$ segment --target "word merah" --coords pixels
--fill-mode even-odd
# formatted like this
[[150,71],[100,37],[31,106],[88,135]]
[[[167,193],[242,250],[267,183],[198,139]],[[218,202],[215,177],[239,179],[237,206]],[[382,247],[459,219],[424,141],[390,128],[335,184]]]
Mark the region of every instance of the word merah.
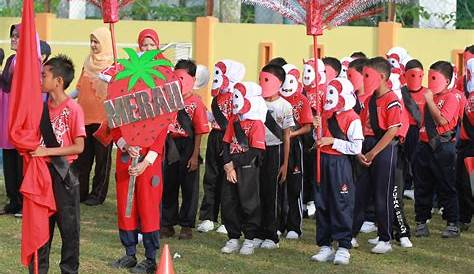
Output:
[[179,83],[176,81],[157,87],[136,92],[104,101],[104,104],[107,115],[109,128],[116,128],[125,125],[153,118],[166,113],[175,112],[184,108],[184,105]]

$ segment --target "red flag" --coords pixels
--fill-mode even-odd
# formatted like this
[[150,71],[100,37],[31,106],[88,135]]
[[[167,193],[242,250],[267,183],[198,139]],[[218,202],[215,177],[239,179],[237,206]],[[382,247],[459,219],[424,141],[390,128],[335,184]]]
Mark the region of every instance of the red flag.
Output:
[[464,160],[465,165],[469,178],[471,189],[472,195],[474,198],[474,157],[466,157]]
[[24,0],[19,44],[17,51],[9,108],[9,124],[10,138],[12,143],[24,157],[24,177],[20,191],[23,196],[23,209],[21,255],[22,264],[28,266],[34,253],[49,240],[50,235],[49,226],[49,218],[56,210],[51,178],[45,158],[33,158],[28,154],[39,146],[41,134],[39,128],[43,104],[41,93],[40,70],[41,65],[38,53],[38,43],[35,25],[33,0]]

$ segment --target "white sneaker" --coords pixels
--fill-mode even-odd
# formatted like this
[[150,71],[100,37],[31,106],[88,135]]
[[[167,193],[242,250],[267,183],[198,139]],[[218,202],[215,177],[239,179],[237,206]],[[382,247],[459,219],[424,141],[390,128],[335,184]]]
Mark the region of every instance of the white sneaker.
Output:
[[401,247],[406,248],[412,248],[413,246],[413,245],[409,238],[407,237],[401,237],[400,239],[400,243]]
[[253,239],[254,245],[255,248],[260,248],[263,242],[263,240],[258,238],[255,238]]
[[283,233],[279,230],[277,230],[277,235],[279,238],[282,234]]
[[403,195],[405,197],[409,199],[413,200],[415,199],[414,194],[414,190],[404,190]]
[[438,212],[438,215],[443,215],[444,207],[442,207],[438,210],[437,214]]
[[310,217],[314,216],[316,211],[316,207],[314,201],[311,201],[307,203],[307,208],[308,216]]
[[261,244],[260,248],[267,249],[275,249],[279,248],[279,244],[274,242],[273,240],[267,239]]
[[319,252],[311,257],[311,260],[319,262],[324,262],[333,261],[334,259],[334,251],[331,247],[327,246],[322,246]]
[[239,243],[238,239],[232,239],[228,240],[223,248],[221,248],[221,252],[227,254],[235,253],[235,252],[239,251],[240,246]]
[[390,243],[390,242],[379,241],[375,247],[370,251],[373,253],[380,254],[384,254],[388,252],[392,251],[392,247]]
[[352,238],[351,240],[351,244],[353,248],[358,248],[359,246],[359,244],[356,238]]
[[368,242],[369,244],[376,245],[379,243],[379,238],[378,236],[376,237],[368,240]]
[[365,233],[369,233],[377,231],[377,227],[374,222],[370,222],[366,221],[367,222],[364,222],[361,228],[360,232]]
[[140,233],[138,233],[138,243],[142,243],[143,241],[143,235]]
[[226,234],[227,234],[227,229],[226,231],[225,225],[222,225],[218,227],[216,231],[217,233]]
[[255,245],[254,247],[254,242],[253,240],[245,239],[239,253],[242,255],[250,255],[254,253]]
[[350,258],[350,254],[348,249],[340,247],[341,248],[338,248],[335,254],[334,261],[332,262],[336,265],[345,265],[349,264]]
[[211,231],[214,230],[214,223],[212,221],[208,220],[205,220],[199,224],[197,228],[198,233],[199,232],[206,233]]
[[289,231],[286,236],[286,239],[290,239],[295,240],[299,239],[299,237],[298,233],[297,233],[294,231]]

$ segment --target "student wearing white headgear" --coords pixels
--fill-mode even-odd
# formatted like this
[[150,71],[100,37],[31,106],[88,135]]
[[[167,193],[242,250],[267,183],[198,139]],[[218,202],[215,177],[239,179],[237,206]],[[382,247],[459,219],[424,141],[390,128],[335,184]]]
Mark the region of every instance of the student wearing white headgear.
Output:
[[[232,113],[232,98],[234,85],[242,80],[245,74],[245,68],[241,63],[231,60],[223,60],[216,63],[213,73],[212,92],[213,99],[211,105],[211,110],[208,114],[211,125],[211,131],[208,138],[206,152],[205,171],[203,181],[204,194],[200,208],[199,218],[202,222],[198,225],[197,230],[200,232],[207,232],[211,231],[215,228],[214,224],[218,222],[219,213],[221,202],[221,191],[222,183],[225,178],[225,173],[223,167],[222,153],[223,145],[223,137]],[[227,234],[224,224],[217,229],[217,232]]]
[[[261,87],[255,83],[249,82],[235,84],[232,102],[234,116],[229,122],[224,135],[223,155],[224,169],[226,173],[222,187],[222,214],[229,239],[220,252],[228,254],[238,252],[243,255],[250,255],[254,253],[254,238],[256,238],[261,220],[260,195],[260,170],[263,153],[265,149],[265,128],[264,124],[267,110],[266,104],[261,96]],[[241,247],[239,241],[243,232],[245,239]]]
[[[344,78],[337,78],[329,83],[324,102],[322,117],[315,117],[315,128],[322,127],[323,136],[316,142],[321,149],[321,182],[316,191],[316,218],[317,226],[316,237],[317,245],[320,246],[320,251],[310,259],[320,262],[330,261],[336,264],[348,264],[350,260],[350,254],[352,234],[353,216],[355,193],[355,186],[353,181],[351,161],[348,156],[361,153],[363,140],[362,125],[359,117],[353,109],[356,102],[353,86],[350,81]],[[338,241],[338,248],[335,254],[332,246],[332,241]]]

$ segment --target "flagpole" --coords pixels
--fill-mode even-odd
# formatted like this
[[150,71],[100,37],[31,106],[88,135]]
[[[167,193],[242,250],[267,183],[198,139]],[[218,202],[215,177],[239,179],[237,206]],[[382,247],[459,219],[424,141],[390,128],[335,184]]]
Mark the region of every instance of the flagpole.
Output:
[[114,60],[114,68],[117,64],[117,56],[116,41],[115,37],[114,24],[112,23],[109,24],[110,28],[111,35],[112,41],[112,45]]
[[[319,82],[318,79],[319,74],[318,65],[318,57],[319,59],[318,50],[318,42],[317,35],[313,33],[313,53],[315,64],[315,74],[316,108],[316,114],[319,118],[320,116],[320,97],[318,87]],[[319,146],[316,145],[316,181],[317,185],[319,185],[321,181],[320,162],[320,150]],[[321,137],[321,127],[319,126],[316,130],[316,134],[317,138],[316,143]]]
[[34,272],[35,274],[39,274],[38,263],[38,250],[35,250],[34,257]]

